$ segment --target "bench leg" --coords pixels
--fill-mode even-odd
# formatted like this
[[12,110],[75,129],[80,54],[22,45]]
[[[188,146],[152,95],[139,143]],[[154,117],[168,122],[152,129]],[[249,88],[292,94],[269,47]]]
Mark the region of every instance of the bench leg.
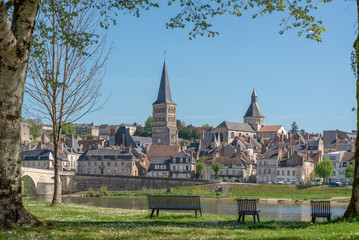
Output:
[[312,221],[311,221],[314,225],[316,217],[312,217]]
[[253,217],[254,223],[256,223],[256,216],[254,214]]
[[197,220],[197,210],[195,210],[195,216]]
[[260,223],[259,214],[257,214],[258,223]]
[[201,209],[199,210],[200,212],[201,217],[202,217],[202,213]]
[[150,218],[154,217],[153,216],[153,212],[154,214],[155,209],[152,209],[151,215]]
[[242,220],[244,223],[245,217],[245,215],[242,215]]
[[328,216],[327,219],[327,221],[331,221],[331,216]]
[[157,209],[157,217],[159,214],[159,209]]
[[237,222],[240,222],[241,220],[242,215],[239,215]]

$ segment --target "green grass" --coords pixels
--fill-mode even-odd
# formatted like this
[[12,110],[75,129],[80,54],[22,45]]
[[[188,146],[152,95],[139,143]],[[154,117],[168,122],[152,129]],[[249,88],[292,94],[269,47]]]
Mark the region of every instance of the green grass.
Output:
[[[193,186],[172,188],[170,193],[167,193],[166,190],[153,190],[144,188],[139,191],[134,192],[126,191],[111,193],[110,196],[144,196],[150,194],[189,195],[198,195],[207,198],[236,198],[240,197],[245,198],[254,198],[258,199],[269,198],[277,198],[299,200],[323,200],[335,197],[350,197],[352,192],[352,186],[330,186],[326,185],[322,186],[300,185],[291,185],[247,184],[231,184],[230,190],[226,193],[218,192],[213,192],[214,184],[207,185]],[[342,199],[337,201],[343,201]]]
[[260,224],[254,224],[248,220],[243,224],[237,224],[234,216],[206,214],[201,218],[196,219],[193,212],[187,212],[161,211],[159,216],[149,220],[150,210],[136,210],[101,208],[82,205],[66,204],[62,204],[57,207],[50,207],[50,203],[26,201],[25,206],[32,213],[47,221],[55,223],[55,225],[50,227],[22,228],[19,227],[12,231],[0,233],[0,239],[121,239],[240,239],[349,239],[359,239],[359,223],[333,222],[329,223],[325,222],[313,225],[308,222],[263,220]]

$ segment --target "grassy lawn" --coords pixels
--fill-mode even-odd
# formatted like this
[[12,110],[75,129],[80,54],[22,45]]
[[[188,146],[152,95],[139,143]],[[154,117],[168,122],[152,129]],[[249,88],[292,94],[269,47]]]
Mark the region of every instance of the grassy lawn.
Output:
[[55,223],[56,226],[35,228],[18,228],[10,232],[0,233],[0,239],[121,239],[287,239],[359,239],[359,223],[349,223],[336,221],[331,223],[321,223],[313,225],[308,222],[297,222],[268,220],[264,219],[260,224],[254,224],[249,221],[242,224],[237,224],[234,216],[205,214],[202,218],[195,219],[193,212],[173,212],[175,211],[160,212],[160,216],[149,219],[150,210],[136,210],[101,208],[83,205],[63,204],[57,207],[50,207],[49,203],[41,202],[26,201],[25,206],[32,213],[45,220]]
[[228,192],[213,192],[214,184],[210,185],[206,185],[172,188],[170,193],[167,193],[166,190],[155,190],[145,189],[135,192],[124,191],[122,192],[116,192],[109,195],[114,196],[144,196],[148,194],[159,194],[182,195],[200,195],[201,197],[214,198],[254,198],[258,199],[263,198],[283,198],[297,200],[313,200],[317,199],[320,200],[329,199],[333,197],[350,197],[352,192],[352,186],[331,186],[325,185],[321,186],[315,185],[314,186],[308,185],[292,185],[248,184],[231,184]]

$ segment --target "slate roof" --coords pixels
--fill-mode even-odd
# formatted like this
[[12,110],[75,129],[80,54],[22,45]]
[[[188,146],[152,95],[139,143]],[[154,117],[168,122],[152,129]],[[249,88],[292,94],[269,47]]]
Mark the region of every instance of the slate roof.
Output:
[[264,117],[264,116],[257,102],[257,95],[254,88],[251,98],[251,103],[244,117],[250,117],[255,116]]
[[250,125],[246,123],[234,122],[226,121],[224,121],[215,128],[221,128],[223,127],[228,129],[229,130],[239,131],[246,132],[255,132]]
[[103,148],[92,148],[87,150],[79,157],[78,161],[91,160],[114,160],[118,159],[125,160],[131,160],[134,158],[133,157],[132,153],[124,151],[124,150],[117,149]]
[[166,103],[170,103],[174,104],[174,102],[172,100],[169,82],[167,70],[166,66],[166,62],[164,61],[163,69],[159,89],[157,100],[152,104]]
[[264,126],[261,128],[260,129],[258,132],[260,133],[265,132],[276,132],[283,126],[279,125],[274,125],[276,126]]
[[233,157],[234,154],[235,156],[236,150],[233,146],[229,145],[224,145],[226,146],[219,145],[221,146],[218,146],[216,150],[217,150],[217,151],[221,157]]
[[[117,145],[119,146],[123,144],[125,147],[129,147],[131,145],[133,147],[137,147],[137,145],[133,139],[132,137],[127,130],[128,129],[124,126],[120,126],[118,130],[116,131],[115,138],[115,145]],[[123,133],[125,136],[125,143],[121,142],[123,141]]]
[[290,158],[280,162],[279,165],[279,167],[289,167],[302,166],[303,164],[303,159],[307,162],[313,162],[314,164],[314,160],[310,158],[307,154],[298,153],[294,153]]
[[31,160],[38,160],[40,157],[40,160],[49,160],[50,152],[54,157],[54,154],[52,150],[48,149],[34,149],[36,150],[23,151],[21,152],[21,156],[22,160],[26,160],[24,161]]
[[152,144],[152,138],[150,137],[133,136],[131,136],[135,143],[139,146],[153,145]]
[[173,157],[177,158],[190,157],[190,154],[187,153],[183,150],[173,155]]

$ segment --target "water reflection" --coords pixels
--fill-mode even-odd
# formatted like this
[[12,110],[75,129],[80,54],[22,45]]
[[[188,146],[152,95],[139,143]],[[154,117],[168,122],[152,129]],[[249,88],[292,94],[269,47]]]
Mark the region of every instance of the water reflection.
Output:
[[[297,204],[293,203],[266,203],[260,202],[257,209],[261,211],[260,216],[262,218],[268,218],[282,220],[290,220],[294,221],[298,220],[305,221],[310,221],[310,205],[306,203]],[[100,198],[94,197],[95,198],[82,197],[63,197],[63,203],[67,203],[82,204],[94,206],[115,208],[136,209],[148,209],[147,197],[104,197]],[[202,213],[209,213],[231,215],[237,215],[237,208],[236,201],[228,199],[201,199],[201,205],[205,206]],[[340,204],[336,203],[332,205],[331,210],[333,214],[332,219],[342,216],[348,204]]]

